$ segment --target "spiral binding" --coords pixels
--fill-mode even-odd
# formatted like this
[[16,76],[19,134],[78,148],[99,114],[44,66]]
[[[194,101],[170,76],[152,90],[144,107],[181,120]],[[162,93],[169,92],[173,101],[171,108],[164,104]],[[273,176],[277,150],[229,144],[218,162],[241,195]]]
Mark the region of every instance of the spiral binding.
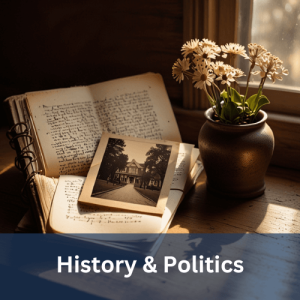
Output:
[[[34,180],[34,176],[41,173],[43,171],[36,171],[33,163],[37,161],[36,155],[33,151],[29,150],[29,146],[33,144],[33,138],[29,130],[28,125],[24,122],[19,122],[14,125],[7,131],[6,135],[9,140],[9,143],[12,149],[13,149],[17,152],[17,156],[15,159],[15,164],[16,168],[23,172],[26,179],[25,183],[21,191],[21,196],[24,202],[28,203],[28,199],[25,194],[25,190],[28,184]],[[22,148],[20,147],[19,138],[26,138],[27,145]],[[29,174],[28,168],[30,165],[33,171]],[[30,160],[26,163],[26,159]]]

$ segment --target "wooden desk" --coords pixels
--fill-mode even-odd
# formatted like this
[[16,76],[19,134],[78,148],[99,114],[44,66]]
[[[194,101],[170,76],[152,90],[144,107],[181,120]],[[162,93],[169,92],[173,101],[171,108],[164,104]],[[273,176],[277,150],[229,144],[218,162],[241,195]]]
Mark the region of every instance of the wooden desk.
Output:
[[[255,199],[244,201],[224,200],[208,193],[205,186],[206,173],[202,173],[198,180],[196,185],[189,193],[181,204],[169,229],[169,233],[275,233],[300,233],[300,172],[271,166],[267,172],[266,181],[267,188],[265,194]],[[14,232],[18,223],[27,210],[27,205],[21,200],[20,192],[24,182],[23,176],[14,166],[15,151],[11,149],[5,136],[6,128],[0,129],[0,232]]]

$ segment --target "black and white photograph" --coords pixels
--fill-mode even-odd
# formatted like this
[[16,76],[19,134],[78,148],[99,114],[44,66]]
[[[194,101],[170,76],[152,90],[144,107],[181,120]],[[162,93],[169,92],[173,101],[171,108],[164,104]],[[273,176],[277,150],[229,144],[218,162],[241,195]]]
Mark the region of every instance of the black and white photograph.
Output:
[[138,142],[124,139],[109,138],[103,158],[94,186],[91,197],[113,200],[142,205],[152,206],[156,206],[159,198],[162,186],[163,185],[172,149],[171,145]]

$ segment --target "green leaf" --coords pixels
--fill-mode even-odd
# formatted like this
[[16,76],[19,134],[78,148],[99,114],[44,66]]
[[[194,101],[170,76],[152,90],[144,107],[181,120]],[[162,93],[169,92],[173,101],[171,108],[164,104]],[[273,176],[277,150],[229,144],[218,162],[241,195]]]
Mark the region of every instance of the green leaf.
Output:
[[239,123],[240,119],[241,119],[240,116],[236,118],[233,120],[233,124],[234,122],[235,124]]
[[222,109],[221,117],[226,120],[231,122],[238,117],[240,113],[236,106],[233,102],[229,102],[225,104]]
[[257,108],[258,102],[261,96],[262,87],[260,87],[257,94],[253,95],[252,96],[248,98],[247,102],[250,109],[254,112],[258,111],[257,110]]
[[256,107],[257,113],[261,108],[261,107],[267,104],[270,104],[270,102],[266,96],[264,95],[262,95],[259,99],[258,103],[257,108]]
[[227,92],[224,90],[223,90],[220,95],[224,100],[226,100],[228,95],[227,96]]
[[270,102],[266,96],[264,95],[262,95],[259,99],[258,104],[256,110],[254,114],[255,114],[255,118],[256,117],[258,113],[262,106],[267,105],[265,104],[270,104]]
[[245,107],[245,112],[246,114],[250,114],[251,112],[249,108],[247,107]]
[[231,101],[239,105],[239,106],[242,105],[242,100],[241,96],[234,88],[230,88],[231,94]]
[[255,101],[257,96],[257,94],[255,94],[251,96],[247,99],[246,104],[247,102],[248,106],[251,110],[252,111],[254,111],[257,104]]

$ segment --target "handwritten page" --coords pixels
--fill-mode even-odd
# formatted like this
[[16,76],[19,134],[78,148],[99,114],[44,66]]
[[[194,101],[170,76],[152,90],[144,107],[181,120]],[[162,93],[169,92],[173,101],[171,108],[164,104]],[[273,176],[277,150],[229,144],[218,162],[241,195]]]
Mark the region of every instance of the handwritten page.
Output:
[[148,73],[146,74],[110,81],[89,86],[30,93],[26,94],[26,101],[34,126],[34,130],[37,134],[39,146],[42,151],[45,176],[56,177],[67,174],[86,175],[100,139],[102,132],[109,132],[124,135],[152,139],[162,139],[181,142],[179,130],[165,88],[162,78],[159,74]]
[[[93,206],[78,204],[78,199],[86,177],[64,175],[60,176],[57,188],[55,194],[51,211],[50,220],[50,227],[54,232],[67,233],[159,233],[164,230],[175,212],[179,204],[183,197],[183,192],[179,190],[171,190],[167,202],[164,213],[162,217],[153,216],[135,213],[122,213],[110,211],[104,211]],[[186,182],[188,178],[191,159],[192,145],[184,144],[180,144],[180,153],[184,153],[184,157],[177,161],[178,173],[173,177],[179,179],[171,186],[182,187],[181,182]],[[178,171],[182,169],[183,162],[185,162],[184,171]]]
[[88,170],[97,145],[101,136],[100,126],[93,105],[93,99],[87,87],[81,87],[79,88],[72,88],[41,92],[36,92],[27,94],[27,101],[34,123],[45,161],[45,175],[51,177],[58,177],[62,174],[67,174],[86,175]]
[[151,139],[163,139],[177,142],[181,142],[181,138],[175,117],[168,97],[161,74],[147,73],[145,74],[119,79],[96,84],[89,86],[90,91],[93,96],[96,110],[98,115],[102,130],[112,133],[136,137]]
[[53,202],[53,205],[50,217],[50,226],[54,232],[69,233],[144,233],[159,232],[161,220],[161,218],[146,215],[130,213],[122,213],[106,211],[102,211],[93,206],[78,204],[78,198],[86,177],[67,175],[60,176],[59,181]]
[[163,131],[159,124],[159,121],[148,91],[146,90],[129,93],[124,93],[114,97],[101,99],[94,102],[97,114],[99,118],[102,130],[106,132],[136,137],[140,137],[148,139],[162,139],[162,133]]

